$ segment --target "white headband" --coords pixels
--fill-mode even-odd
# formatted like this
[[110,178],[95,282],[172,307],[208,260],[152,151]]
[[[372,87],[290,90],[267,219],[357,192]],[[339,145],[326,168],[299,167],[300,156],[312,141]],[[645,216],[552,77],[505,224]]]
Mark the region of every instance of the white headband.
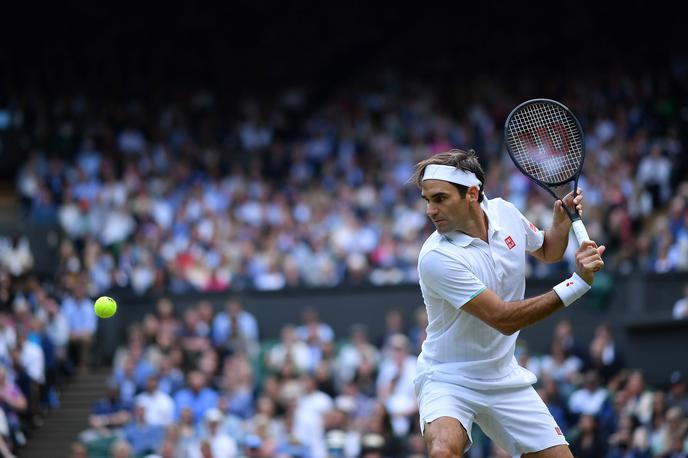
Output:
[[434,179],[446,181],[469,187],[476,186],[479,188],[482,184],[473,172],[469,172],[452,166],[433,164],[426,166],[422,180]]

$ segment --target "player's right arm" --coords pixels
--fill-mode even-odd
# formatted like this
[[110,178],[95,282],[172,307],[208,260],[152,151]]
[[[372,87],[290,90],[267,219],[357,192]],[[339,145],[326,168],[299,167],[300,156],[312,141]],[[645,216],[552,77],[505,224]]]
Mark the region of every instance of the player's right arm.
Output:
[[[488,288],[484,287],[475,292],[471,297],[464,301],[459,301],[453,305],[475,316],[493,328],[506,335],[510,335],[526,327],[536,323],[546,318],[556,311],[564,307],[564,303],[558,293],[553,290],[538,296],[522,300],[505,302],[493,291]],[[597,248],[594,242],[587,241],[582,244],[576,255],[576,274],[589,285],[593,283],[594,273],[602,268],[604,264],[601,257],[605,250],[604,246]],[[453,303],[453,299],[462,297],[457,286],[466,283],[468,275],[463,268],[444,270],[445,277],[436,282],[444,298]]]
[[[516,301],[505,302],[491,290],[487,289],[463,306],[463,310],[477,317],[492,327],[506,335],[510,335],[520,330],[544,319],[565,306],[561,296],[554,290],[535,297]],[[605,250],[604,246],[598,247],[593,241],[585,241],[579,248],[576,254],[576,272],[580,278],[585,281],[588,285],[592,285],[595,272],[599,271],[604,265],[601,257]]]

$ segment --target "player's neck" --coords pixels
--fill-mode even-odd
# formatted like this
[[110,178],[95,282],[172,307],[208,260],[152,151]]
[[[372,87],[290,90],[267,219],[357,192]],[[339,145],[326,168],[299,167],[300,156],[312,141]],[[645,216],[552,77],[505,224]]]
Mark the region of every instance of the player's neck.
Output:
[[465,226],[459,229],[462,232],[472,237],[481,239],[486,243],[488,243],[488,221],[487,216],[479,204],[471,205],[469,209],[469,218],[467,218]]

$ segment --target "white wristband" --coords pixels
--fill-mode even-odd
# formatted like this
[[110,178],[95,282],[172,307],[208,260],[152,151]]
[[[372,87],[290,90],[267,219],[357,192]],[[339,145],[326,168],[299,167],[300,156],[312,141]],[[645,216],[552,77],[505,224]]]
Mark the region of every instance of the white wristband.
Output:
[[560,283],[553,288],[565,306],[567,307],[578,299],[591,289],[591,286],[576,273],[574,272],[570,278]]

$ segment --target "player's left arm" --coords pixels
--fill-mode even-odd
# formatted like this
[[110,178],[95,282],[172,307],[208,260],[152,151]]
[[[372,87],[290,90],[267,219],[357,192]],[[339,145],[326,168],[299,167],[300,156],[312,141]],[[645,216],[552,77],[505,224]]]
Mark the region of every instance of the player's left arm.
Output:
[[[562,200],[557,200],[554,205],[552,226],[544,232],[544,242],[540,248],[530,253],[540,260],[547,263],[557,262],[561,260],[567,247],[569,238],[569,233],[571,226],[571,221],[562,206]],[[578,213],[582,216],[582,191],[579,187],[576,197],[573,196],[573,191],[569,193],[564,197],[563,202],[570,209],[575,208]]]

